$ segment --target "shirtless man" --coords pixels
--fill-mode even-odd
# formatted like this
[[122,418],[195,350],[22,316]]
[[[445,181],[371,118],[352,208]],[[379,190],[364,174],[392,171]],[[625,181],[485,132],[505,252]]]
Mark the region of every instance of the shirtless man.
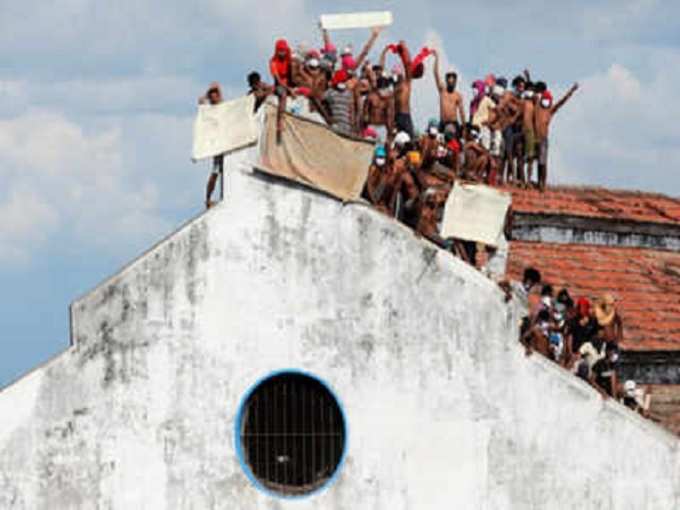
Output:
[[298,85],[306,87],[309,91],[309,96],[308,98],[312,105],[312,111],[318,111],[322,116],[326,122],[330,124],[330,114],[324,106],[322,102],[325,94],[328,89],[328,81],[326,75],[321,68],[319,59],[312,57],[306,61],[305,65],[300,69],[299,74],[302,81]]
[[439,67],[439,53],[435,50],[431,50],[435,58],[434,73],[436,85],[439,92],[440,104],[440,130],[445,130],[447,125],[457,123],[462,124],[465,120],[465,114],[462,95],[456,90],[457,80],[457,74],[452,71],[447,73],[445,77],[445,84],[441,79]]
[[535,126],[534,117],[536,106],[536,100],[538,96],[535,95],[533,84],[527,84],[526,89],[523,94],[522,105],[522,129],[524,141],[524,151],[525,161],[521,164],[526,164],[526,182],[528,186],[532,185],[533,164],[536,158],[536,149]]
[[540,102],[535,111],[535,124],[536,142],[539,149],[539,157],[538,172],[539,188],[541,191],[545,190],[547,178],[548,146],[549,130],[551,121],[554,115],[571,97],[578,88],[578,83],[575,83],[561,99],[553,105],[552,96],[547,89],[541,96]]
[[369,126],[386,126],[388,136],[391,136],[394,128],[395,116],[395,104],[394,95],[390,87],[391,83],[387,78],[381,76],[376,79],[376,87],[370,89],[364,101],[362,111],[362,130]]
[[465,134],[464,154],[465,162],[463,174],[464,178],[481,181],[484,177],[490,164],[490,157],[488,152],[479,141],[480,136],[480,132],[478,127],[472,124],[468,124]]
[[394,160],[388,159],[386,149],[379,145],[375,149],[373,162],[369,168],[368,177],[366,183],[366,195],[370,202],[379,210],[385,214],[393,217],[395,213],[396,200],[398,195],[401,182],[400,176],[394,164]]
[[274,87],[263,82],[259,73],[255,71],[248,74],[247,80],[249,87],[248,95],[253,95],[255,99],[254,111],[257,112],[268,96],[274,92]]
[[[522,112],[522,105],[520,101],[511,90],[504,89],[501,95],[499,90],[498,102],[493,114],[491,126],[502,138],[503,151],[498,156],[504,158],[500,162],[500,181],[512,182],[514,175],[514,166],[511,162],[512,158],[507,156],[513,144],[513,126],[519,118]],[[498,87],[500,80],[498,80],[496,87]],[[500,138],[497,143],[501,143]],[[503,171],[505,168],[505,177]]]
[[380,58],[380,68],[385,69],[386,56],[388,51],[396,52],[400,56],[403,67],[396,75],[396,81],[394,89],[395,99],[396,115],[395,119],[397,129],[406,132],[413,140],[414,136],[414,128],[411,113],[412,73],[412,69],[410,53],[405,42],[401,41],[396,45],[388,45],[383,51]]

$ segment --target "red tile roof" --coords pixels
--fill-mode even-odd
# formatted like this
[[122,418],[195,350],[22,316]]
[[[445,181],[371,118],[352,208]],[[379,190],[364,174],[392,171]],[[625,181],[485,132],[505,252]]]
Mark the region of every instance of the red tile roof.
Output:
[[593,298],[609,292],[615,295],[619,301],[618,305],[624,324],[624,348],[631,350],[680,350],[680,253],[646,249],[511,241],[507,276],[519,280],[525,267],[532,266],[540,270],[545,281],[557,288],[566,286],[573,297],[585,296]]
[[513,194],[513,210],[520,213],[541,214],[554,214],[604,219],[612,219],[658,223],[680,223],[680,199],[658,194],[597,188],[575,187],[549,187],[544,193],[534,190],[507,189]]

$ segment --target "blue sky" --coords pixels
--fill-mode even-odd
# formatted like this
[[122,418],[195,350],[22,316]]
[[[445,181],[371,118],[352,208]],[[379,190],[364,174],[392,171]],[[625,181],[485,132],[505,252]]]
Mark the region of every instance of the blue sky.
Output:
[[[321,13],[390,8],[396,24],[380,37],[378,46],[403,37],[414,47],[431,43],[443,50],[447,66],[460,72],[464,94],[473,79],[491,72],[510,77],[527,67],[559,94],[577,80],[583,88],[555,119],[551,149],[553,182],[636,188],[680,195],[680,105],[674,89],[680,81],[680,5],[670,1],[630,0],[554,2],[526,0],[520,5],[504,1],[334,2],[298,0],[196,0],[192,2],[149,0],[63,0],[59,2],[0,0],[0,311],[0,387],[68,345],[68,304],[179,224],[200,211],[208,166],[190,164],[191,128],[196,99],[209,81],[220,80],[231,97],[243,93],[246,73],[255,68],[264,73],[274,38],[287,35],[293,43],[319,44],[316,21]],[[415,87],[414,111],[421,122],[437,112],[430,73]],[[365,30],[337,34],[337,43],[352,41],[359,47],[368,35]]]

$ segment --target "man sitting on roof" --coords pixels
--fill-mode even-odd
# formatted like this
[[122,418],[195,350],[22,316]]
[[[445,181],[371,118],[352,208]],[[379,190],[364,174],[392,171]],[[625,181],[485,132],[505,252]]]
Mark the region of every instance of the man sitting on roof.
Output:
[[378,145],[375,150],[373,161],[369,169],[368,177],[366,183],[365,194],[370,202],[379,210],[389,216],[394,216],[396,203],[401,183],[401,177],[392,160],[388,159],[387,151],[384,146]]
[[263,82],[259,73],[254,71],[248,75],[247,79],[249,87],[248,95],[253,95],[255,98],[255,102],[254,111],[257,112],[268,96],[274,92],[274,87]]
[[574,356],[579,352],[582,345],[591,341],[595,334],[598,328],[597,322],[591,313],[591,305],[589,299],[582,297],[576,301],[576,314],[567,322],[566,333],[566,353],[568,364],[573,364]]
[[[224,159],[222,154],[213,157],[213,161],[212,170],[207,183],[205,202],[206,208],[210,208],[214,203],[211,199],[219,176],[223,178],[223,169]],[[216,105],[222,103],[223,99],[220,85],[216,82],[211,83],[204,96],[202,96],[198,99],[199,104],[205,104]]]
[[470,180],[480,181],[484,179],[488,171],[490,164],[490,157],[487,149],[483,147],[480,141],[480,128],[469,123],[465,133],[465,142],[463,152],[464,156],[463,177]]
[[295,96],[292,88],[291,72],[292,74],[292,53],[290,47],[285,39],[280,39],[276,41],[274,54],[270,60],[270,71],[274,81],[275,93],[279,100],[276,131],[277,143],[280,143],[283,126],[283,120],[286,108],[287,96]]
[[602,394],[604,398],[612,397],[617,398],[618,394],[618,382],[616,369],[618,361],[619,353],[618,347],[613,344],[607,344],[605,350],[605,357],[599,360],[592,366],[591,373],[591,381],[594,387]]

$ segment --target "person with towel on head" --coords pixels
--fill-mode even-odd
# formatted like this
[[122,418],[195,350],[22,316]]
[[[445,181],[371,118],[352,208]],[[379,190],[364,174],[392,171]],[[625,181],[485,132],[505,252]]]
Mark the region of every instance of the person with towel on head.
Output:
[[602,340],[608,344],[612,344],[619,346],[623,338],[623,323],[621,318],[616,309],[616,301],[613,295],[609,294],[605,294],[596,303],[594,309],[594,314],[600,329],[598,335]]
[[276,132],[277,143],[280,143],[283,126],[283,121],[286,108],[286,103],[288,96],[294,97],[295,95],[292,89],[291,75],[292,71],[292,52],[288,42],[284,39],[278,39],[275,44],[275,50],[274,54],[270,60],[270,71],[274,81],[275,93],[279,99]]
[[401,66],[397,67],[393,69],[395,102],[396,112],[395,118],[397,130],[406,132],[413,140],[415,137],[415,132],[411,114],[412,77],[412,63],[410,53],[406,44],[403,40],[396,44],[390,44],[384,48],[380,58],[380,68],[385,69],[385,64],[388,51],[397,54],[401,60]]
[[358,104],[357,97],[353,91],[348,89],[347,85],[348,75],[345,70],[339,70],[334,74],[330,88],[325,93],[323,99],[329,110],[332,129],[341,134],[348,136],[358,134],[357,112],[358,108]]

